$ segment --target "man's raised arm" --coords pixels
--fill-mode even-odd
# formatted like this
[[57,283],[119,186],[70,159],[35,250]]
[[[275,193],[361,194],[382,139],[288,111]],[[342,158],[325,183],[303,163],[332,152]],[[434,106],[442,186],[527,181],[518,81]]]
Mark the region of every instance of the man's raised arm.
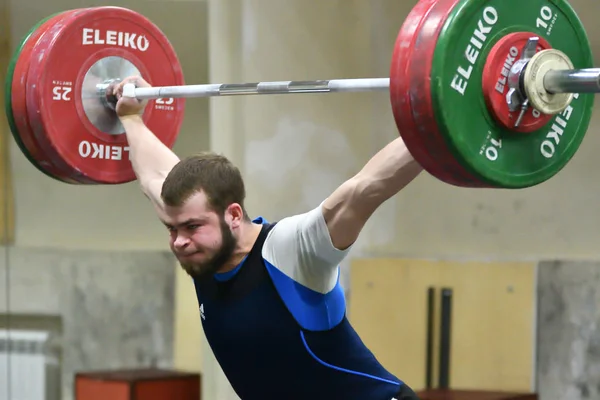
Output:
[[130,159],[137,178],[143,192],[157,207],[162,208],[163,204],[160,194],[163,182],[170,171],[180,160],[172,151],[157,138],[155,134],[148,129],[143,122],[141,114],[147,103],[136,99],[121,97],[123,86],[127,83],[134,83],[139,87],[146,87],[150,85],[139,77],[131,77],[124,80],[115,88],[114,92],[118,99],[116,111],[125,130],[129,146]]
[[344,183],[323,202],[322,209],[333,245],[338,249],[343,250],[351,246],[356,240],[367,221],[380,205],[404,188],[422,171],[422,167],[415,161],[404,144],[403,140],[399,137],[390,143],[371,158],[359,173]]

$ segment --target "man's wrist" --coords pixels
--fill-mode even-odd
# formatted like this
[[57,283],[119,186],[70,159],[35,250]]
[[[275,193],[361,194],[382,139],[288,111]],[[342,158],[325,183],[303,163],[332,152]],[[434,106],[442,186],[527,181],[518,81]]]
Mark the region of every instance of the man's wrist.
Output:
[[143,120],[142,115],[135,114],[133,115],[129,115],[119,116],[119,118],[121,122],[124,126],[129,125],[144,124]]

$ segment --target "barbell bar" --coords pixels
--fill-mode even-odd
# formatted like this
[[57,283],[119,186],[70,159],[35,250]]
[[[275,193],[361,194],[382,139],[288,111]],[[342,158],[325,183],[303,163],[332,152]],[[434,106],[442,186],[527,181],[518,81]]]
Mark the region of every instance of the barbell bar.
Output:
[[589,69],[566,70],[551,70],[546,73],[543,81],[545,90],[550,93],[596,93],[600,92],[600,68],[587,68]]
[[429,173],[444,182],[461,187],[522,188],[540,184],[558,173],[575,154],[589,126],[595,93],[600,92],[600,68],[594,68],[590,44],[584,29],[572,7],[564,0],[530,0],[525,4],[520,0],[419,0],[402,24],[392,54],[389,78],[310,80],[189,85],[184,82],[181,66],[171,44],[158,27],[139,13],[120,7],[91,7],[60,12],[40,21],[23,39],[13,58],[6,85],[9,102],[7,116],[15,139],[32,164],[50,177],[72,184],[120,184],[136,179],[129,158],[126,136],[115,112],[116,99],[112,94],[112,87],[127,76],[140,75],[152,85],[148,88],[125,85],[123,95],[151,101],[142,116],[148,127],[170,148],[174,143],[182,123],[186,98],[274,94],[309,94],[355,92],[386,92],[390,99],[392,113],[400,134],[413,155]]
[[[300,81],[285,81],[215,84],[206,84],[139,88],[132,84],[125,84],[123,90],[123,96],[140,99],[177,98],[195,98],[244,95],[308,94],[313,93],[370,92],[389,92],[390,78],[365,78],[363,79],[343,79]],[[549,70],[544,77],[544,89],[549,93],[600,93],[600,68],[592,69],[564,70]],[[101,97],[106,89],[106,85],[99,85],[99,90]]]
[[207,84],[142,88],[136,88],[134,84],[126,84],[123,88],[123,96],[141,99],[174,98],[196,98],[222,96],[245,95],[303,94],[353,92],[389,92],[389,78],[367,78],[363,79],[344,79],[301,81],[282,81],[247,83],[213,84]]

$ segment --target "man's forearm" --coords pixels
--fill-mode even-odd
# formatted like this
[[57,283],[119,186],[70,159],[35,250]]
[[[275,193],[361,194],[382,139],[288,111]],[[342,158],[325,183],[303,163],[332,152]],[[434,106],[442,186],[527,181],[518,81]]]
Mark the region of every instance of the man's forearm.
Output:
[[416,162],[406,147],[402,139],[399,137],[387,145],[370,159],[358,174],[353,179],[356,183],[361,196],[364,201],[368,202],[372,201],[378,204],[382,203],[397,193],[406,186],[422,171],[422,167]]
[[422,168],[412,157],[401,138],[399,138],[390,143],[371,158],[359,173],[344,183],[326,199],[322,205],[323,214],[328,227],[332,242],[335,247],[341,250],[348,248],[356,239],[367,221],[379,206],[406,186],[421,172]]
[[120,119],[125,129],[129,146],[130,158],[132,165],[138,180],[143,187],[149,182],[159,179],[164,179],[174,166],[180,161],[178,157],[153,134],[145,125],[142,120],[141,116],[128,116]]

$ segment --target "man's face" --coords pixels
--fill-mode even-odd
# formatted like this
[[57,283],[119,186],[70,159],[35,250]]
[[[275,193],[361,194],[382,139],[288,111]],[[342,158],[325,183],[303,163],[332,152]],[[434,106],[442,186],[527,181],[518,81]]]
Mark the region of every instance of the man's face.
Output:
[[193,278],[200,278],[218,272],[233,254],[236,247],[237,241],[223,215],[220,215],[209,209],[205,194],[200,192],[195,194],[186,201],[182,207],[166,207],[165,214],[162,218],[170,233],[170,247],[185,271]]

